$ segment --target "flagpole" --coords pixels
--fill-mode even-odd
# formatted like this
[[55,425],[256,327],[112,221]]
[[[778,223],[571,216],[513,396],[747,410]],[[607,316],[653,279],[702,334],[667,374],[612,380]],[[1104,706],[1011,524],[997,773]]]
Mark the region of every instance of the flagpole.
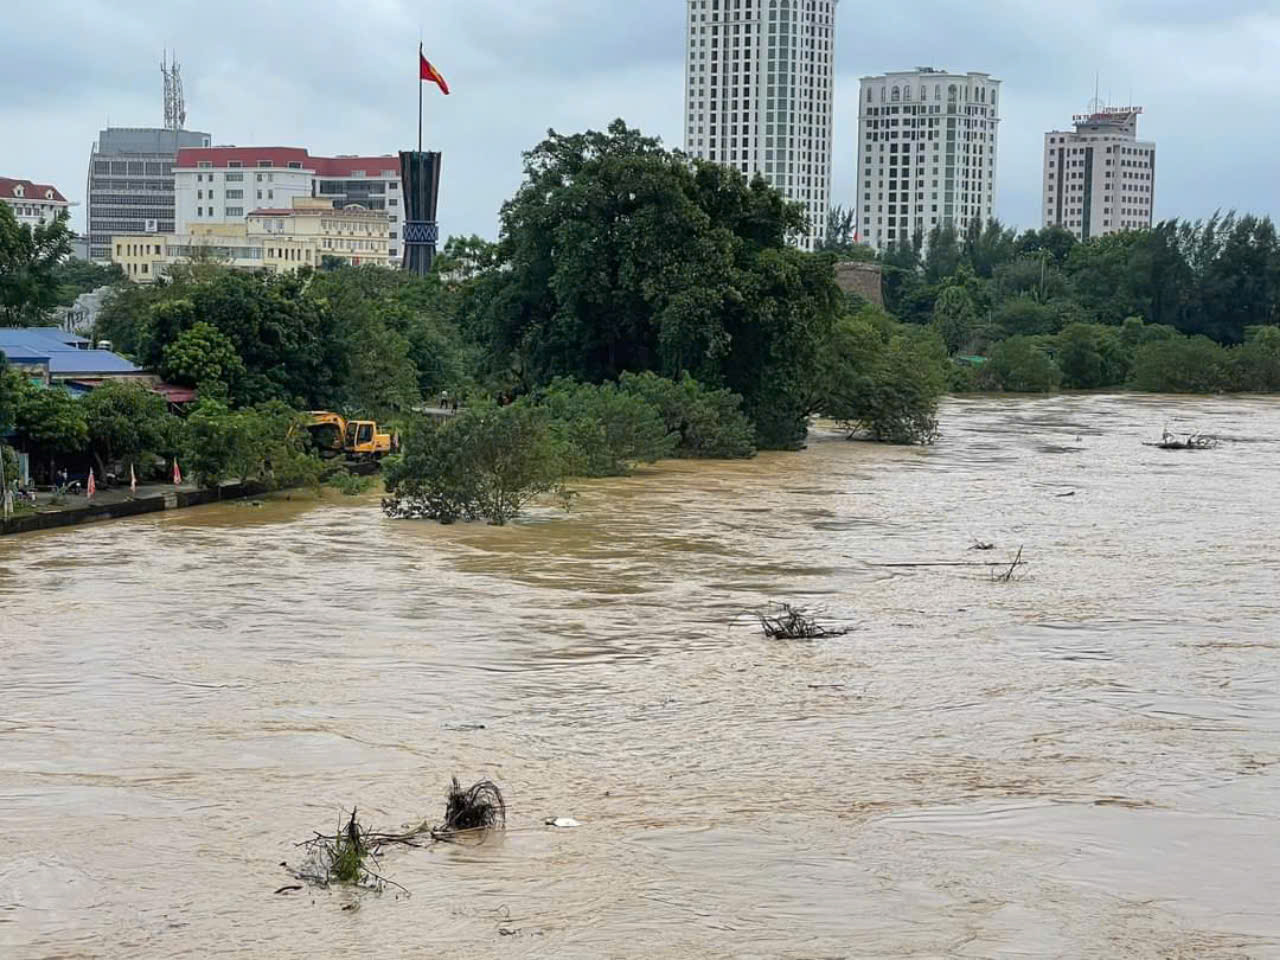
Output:
[[[422,122],[423,100],[423,82],[420,75],[419,82],[419,96],[418,153],[422,153]],[[420,41],[420,63],[423,56],[423,46]]]

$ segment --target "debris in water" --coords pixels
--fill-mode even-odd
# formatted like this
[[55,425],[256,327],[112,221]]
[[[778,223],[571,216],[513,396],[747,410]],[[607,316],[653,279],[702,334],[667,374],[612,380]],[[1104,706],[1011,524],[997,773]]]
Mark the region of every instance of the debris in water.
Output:
[[307,862],[293,873],[296,879],[326,888],[333,884],[356,886],[381,892],[387,884],[408,892],[402,886],[378,874],[370,865],[378,866],[377,851],[384,843],[399,839],[371,833],[357,820],[357,811],[353,808],[350,817],[335,835],[315,834],[313,838],[297,845],[308,850]]
[[995,543],[987,542],[977,539],[975,539],[970,549],[976,551],[990,551],[995,549]]
[[828,628],[820,624],[805,609],[796,607],[788,603],[770,605],[765,611],[757,615],[764,633],[771,639],[820,639],[845,635],[849,632],[848,628]]
[[581,823],[573,818],[561,817],[556,818],[548,818],[545,822],[546,825],[562,829],[570,829],[580,827]]
[[1207,436],[1198,432],[1186,434],[1180,439],[1166,429],[1163,433],[1160,442],[1144,442],[1144,446],[1149,446],[1164,450],[1178,451],[1185,450],[1205,450],[1214,449],[1220,446],[1220,441],[1215,437]]
[[993,570],[992,575],[993,582],[1000,582],[1007,583],[1012,582],[1015,572],[1019,566],[1023,565],[1024,561],[1022,559],[1023,551],[1023,547],[1020,547],[1016,556],[1011,563],[1007,571],[1001,574]]
[[461,833],[492,828],[504,829],[506,822],[506,812],[505,803],[500,789],[491,781],[483,780],[464,790],[456,777],[453,777],[448,795],[444,824],[431,830],[432,837],[437,840],[451,840]]

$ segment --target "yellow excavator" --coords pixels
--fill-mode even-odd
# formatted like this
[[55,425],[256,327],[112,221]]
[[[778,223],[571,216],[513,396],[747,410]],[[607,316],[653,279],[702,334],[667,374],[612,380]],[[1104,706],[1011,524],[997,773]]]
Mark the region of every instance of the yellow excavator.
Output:
[[311,411],[311,424],[307,427],[314,445],[324,457],[334,457],[345,456],[349,460],[379,460],[393,451],[391,434],[379,432],[377,422],[369,420],[347,420],[339,414],[327,411]]

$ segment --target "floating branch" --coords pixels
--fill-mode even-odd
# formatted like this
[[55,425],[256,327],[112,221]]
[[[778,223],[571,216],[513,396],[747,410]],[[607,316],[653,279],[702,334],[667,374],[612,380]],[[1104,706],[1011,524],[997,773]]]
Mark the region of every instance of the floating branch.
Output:
[[1176,451],[1185,450],[1205,450],[1214,449],[1221,445],[1217,438],[1204,435],[1198,432],[1183,435],[1181,439],[1165,430],[1159,442],[1144,442],[1144,446],[1154,447],[1159,449]]
[[845,635],[849,632],[848,628],[829,628],[820,624],[803,609],[795,607],[788,603],[771,605],[765,612],[757,615],[764,633],[771,639],[799,640],[820,639]]

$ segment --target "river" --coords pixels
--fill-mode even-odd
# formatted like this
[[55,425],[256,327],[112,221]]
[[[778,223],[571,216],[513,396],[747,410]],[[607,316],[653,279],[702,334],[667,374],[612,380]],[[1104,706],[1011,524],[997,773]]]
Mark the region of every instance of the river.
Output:
[[[737,463],[663,463],[625,479],[585,483],[571,514],[547,507],[506,529],[384,521],[374,498],[221,506],[0,541],[0,958],[412,957],[457,958],[1280,957],[1280,496],[1280,401],[1122,396],[949,400],[940,444],[928,449],[884,448],[817,433],[806,451]],[[412,893],[274,892],[311,830],[332,830],[353,804],[372,827],[439,819],[452,776],[496,779],[509,798],[509,830],[485,844],[391,852],[381,870]],[[767,641],[747,613],[769,600],[796,600],[853,629],[847,636],[808,643]],[[1165,426],[1235,437],[1213,452],[1169,453],[1141,446]],[[1021,546],[1029,563],[1011,583],[994,582],[984,567],[887,566],[1010,558]],[[582,823],[559,831],[542,821],[561,815]]]

